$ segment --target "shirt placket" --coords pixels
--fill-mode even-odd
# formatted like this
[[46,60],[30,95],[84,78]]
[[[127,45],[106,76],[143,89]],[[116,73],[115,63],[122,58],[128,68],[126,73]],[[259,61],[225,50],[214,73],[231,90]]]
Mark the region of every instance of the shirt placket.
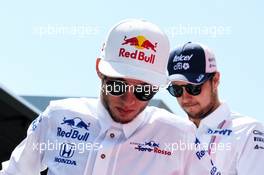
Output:
[[93,174],[95,175],[99,174],[102,175],[106,175],[108,174],[110,162],[114,161],[115,156],[112,155],[112,153],[115,147],[118,143],[120,139],[122,132],[123,131],[113,128],[111,128],[107,130],[106,135],[104,139],[101,143],[101,147],[98,151],[95,162],[95,165],[93,170]]

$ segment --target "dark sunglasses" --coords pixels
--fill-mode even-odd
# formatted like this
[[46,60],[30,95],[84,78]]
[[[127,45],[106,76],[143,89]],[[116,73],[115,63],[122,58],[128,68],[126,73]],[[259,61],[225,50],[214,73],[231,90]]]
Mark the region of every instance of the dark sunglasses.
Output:
[[[154,92],[153,89],[152,85],[145,83],[147,84],[132,85],[128,85],[125,81],[116,79],[112,80],[113,79],[106,80],[108,79],[104,78],[105,82],[105,89],[106,93],[108,93],[113,96],[119,96],[124,95],[127,91],[133,91],[134,94],[137,99],[141,101],[148,101],[155,95],[157,91]],[[131,89],[132,87],[132,90]]]
[[190,94],[191,95],[195,96],[200,94],[201,92],[201,88],[203,84],[197,85],[190,84],[184,85],[180,85],[170,84],[167,89],[172,96],[177,97],[177,98],[182,96],[183,94],[183,88],[185,88],[186,92]]
[[203,84],[207,81],[212,79],[213,78],[215,74],[213,72],[210,76],[210,78],[203,83],[198,85],[191,84],[181,85],[170,84],[167,88],[167,89],[171,95],[178,98],[182,96],[183,94],[183,88],[185,88],[186,92],[190,94],[191,95],[196,96],[200,94],[202,89]]

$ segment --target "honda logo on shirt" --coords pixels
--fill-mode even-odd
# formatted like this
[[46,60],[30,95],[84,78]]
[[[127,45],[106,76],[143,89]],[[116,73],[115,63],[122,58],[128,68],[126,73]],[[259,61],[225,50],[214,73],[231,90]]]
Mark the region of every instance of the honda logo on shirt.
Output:
[[77,164],[76,160],[68,159],[72,157],[73,157],[75,149],[75,145],[70,143],[64,143],[60,146],[60,150],[59,155],[61,157],[55,157],[54,161],[58,163],[66,164],[71,165],[72,165],[76,166]]
[[63,143],[60,148],[60,156],[66,158],[71,158],[73,156],[74,152],[75,145],[73,144],[67,143]]

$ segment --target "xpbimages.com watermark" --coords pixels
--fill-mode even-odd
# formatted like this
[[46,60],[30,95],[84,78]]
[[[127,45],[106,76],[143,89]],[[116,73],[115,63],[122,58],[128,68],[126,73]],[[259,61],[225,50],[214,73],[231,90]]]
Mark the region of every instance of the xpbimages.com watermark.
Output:
[[169,151],[173,153],[175,151],[181,151],[192,150],[196,152],[197,152],[197,156],[198,156],[203,153],[200,152],[207,152],[214,153],[218,151],[231,151],[232,147],[231,143],[198,143],[200,144],[194,143],[188,143],[180,141],[179,142],[171,143],[165,143],[165,147],[164,150]]
[[[216,153],[216,152],[221,153],[222,151],[226,152],[229,151],[233,151],[231,143],[209,143],[211,144],[194,142],[187,142],[179,140],[178,142],[166,143],[161,144],[157,142],[151,141],[138,143],[136,142],[130,142],[130,146],[124,145],[128,151],[135,150],[144,153],[149,153],[160,154],[166,156],[170,156],[176,153],[181,152],[192,152],[198,159],[202,159],[206,154],[209,155]],[[76,160],[69,159],[76,153],[81,153],[79,154],[87,153],[91,151],[98,151],[105,146],[101,144],[96,142],[72,142],[53,140],[48,140],[44,142],[36,142],[32,143],[32,152],[37,152],[41,153],[48,152],[52,152],[56,151],[59,157],[55,157],[55,162],[71,164],[76,164]]]
[[102,144],[101,146],[100,143],[89,143],[91,142],[83,143],[75,143],[59,142],[58,140],[52,141],[48,140],[45,142],[39,142],[41,143],[36,142],[32,143],[32,149],[33,151],[37,151],[41,152],[59,150],[66,149],[76,151],[79,153],[84,153],[85,151],[89,151],[93,150],[96,151],[102,148]]
[[107,94],[105,95],[113,94],[117,95],[121,95],[126,92],[131,92],[141,94],[139,93],[144,93],[144,95],[150,95],[154,93],[154,94],[158,92],[159,90],[159,86],[147,84],[143,84],[135,85],[128,84],[122,81],[118,81],[118,80],[116,81],[109,81],[109,82],[102,85],[101,88],[101,92]]
[[178,24],[178,25],[167,27],[164,29],[166,34],[169,36],[167,37],[174,38],[180,36],[205,36],[213,38],[221,37],[231,35],[232,33],[232,28],[231,26],[221,25],[198,25],[182,24]]
[[33,35],[39,36],[40,38],[49,37],[67,37],[82,38],[86,38],[99,34],[99,33],[101,29],[100,27],[95,25],[81,24],[75,24],[77,25],[72,24],[68,25],[64,24],[46,24],[48,25],[44,25],[34,26],[32,27],[32,31]]

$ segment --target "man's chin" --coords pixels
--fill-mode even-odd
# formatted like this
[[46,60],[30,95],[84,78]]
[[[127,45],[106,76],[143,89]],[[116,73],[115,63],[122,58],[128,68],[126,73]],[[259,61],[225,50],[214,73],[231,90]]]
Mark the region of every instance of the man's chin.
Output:
[[184,108],[184,111],[189,115],[195,115],[196,113],[193,108],[187,107],[189,108]]
[[125,124],[130,122],[134,119],[128,118],[120,118],[115,121],[122,124]]
[[[128,114],[130,115],[122,113],[123,114],[121,114],[117,112],[114,118],[112,119],[115,121],[119,123],[122,123],[123,124],[131,122],[135,117],[134,116],[136,115]],[[119,117],[116,117],[117,116]]]

